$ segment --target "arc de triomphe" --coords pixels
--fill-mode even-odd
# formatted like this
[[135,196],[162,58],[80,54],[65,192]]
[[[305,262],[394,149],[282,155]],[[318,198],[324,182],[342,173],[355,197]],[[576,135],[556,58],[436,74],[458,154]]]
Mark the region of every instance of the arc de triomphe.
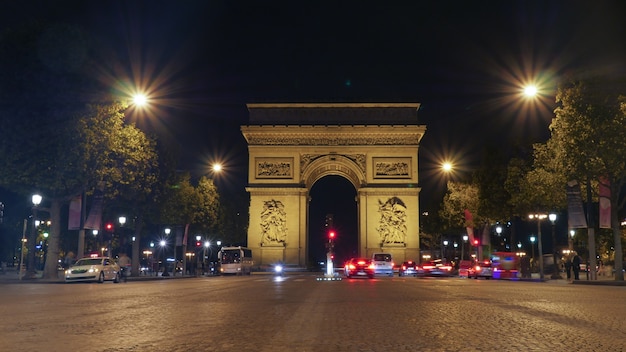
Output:
[[309,193],[315,182],[328,175],[337,175],[345,178],[353,184],[357,192],[358,222],[358,256],[369,256],[374,252],[382,251],[392,253],[397,263],[407,259],[419,259],[419,214],[418,155],[419,144],[426,130],[426,126],[417,124],[418,103],[291,103],[287,104],[247,104],[250,117],[249,124],[240,128],[248,144],[249,156],[248,191],[250,195],[250,222],[248,232],[248,245],[253,251],[256,264],[265,265],[280,262],[305,267],[308,259],[308,205]]

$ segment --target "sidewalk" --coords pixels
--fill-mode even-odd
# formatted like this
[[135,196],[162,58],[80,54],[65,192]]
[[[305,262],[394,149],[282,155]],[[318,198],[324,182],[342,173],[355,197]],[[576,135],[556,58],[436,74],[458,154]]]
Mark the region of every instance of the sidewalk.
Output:
[[[38,271],[35,278],[21,278],[18,274],[17,268],[7,268],[6,273],[0,273],[0,284],[7,283],[65,283],[63,271],[59,271],[57,279],[42,279],[42,271]],[[174,276],[170,272],[170,276],[161,276],[159,272],[159,276],[149,275],[144,275],[132,277],[128,277],[126,281],[139,281],[162,280],[175,279],[190,278],[194,278],[199,276],[183,275],[185,276],[178,275]]]

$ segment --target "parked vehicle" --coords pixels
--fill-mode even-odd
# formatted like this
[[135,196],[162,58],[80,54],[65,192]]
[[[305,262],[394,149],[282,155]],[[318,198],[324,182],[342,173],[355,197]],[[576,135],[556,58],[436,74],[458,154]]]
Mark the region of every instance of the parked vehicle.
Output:
[[119,266],[112,258],[106,257],[92,257],[90,258],[82,258],[80,259],[65,271],[65,282],[86,281],[95,281],[101,283],[105,281],[112,281],[117,284],[120,280],[121,274],[121,270]]

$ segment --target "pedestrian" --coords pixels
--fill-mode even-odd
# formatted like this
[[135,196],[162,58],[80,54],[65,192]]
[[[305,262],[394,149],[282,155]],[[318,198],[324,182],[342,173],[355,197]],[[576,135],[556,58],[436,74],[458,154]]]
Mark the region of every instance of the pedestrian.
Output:
[[582,260],[579,255],[575,252],[572,261],[572,267],[574,274],[574,280],[579,280],[580,265],[581,265]]
[[565,265],[565,269],[568,281],[569,280],[571,279],[572,263],[572,259],[571,255],[568,255],[566,258],[564,265]]
[[127,255],[126,253],[121,253],[118,260],[118,265],[120,266],[121,272],[121,277],[126,283],[129,272],[129,269],[131,264],[131,260],[130,259]]

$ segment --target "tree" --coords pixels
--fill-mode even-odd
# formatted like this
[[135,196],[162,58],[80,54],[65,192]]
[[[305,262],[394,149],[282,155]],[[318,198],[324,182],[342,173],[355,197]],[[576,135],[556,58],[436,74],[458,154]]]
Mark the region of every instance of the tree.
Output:
[[[572,79],[559,86],[556,99],[559,105],[555,111],[555,117],[550,127],[551,135],[548,145],[567,178],[586,181],[589,186],[592,180],[604,179],[606,186],[610,187],[611,225],[614,237],[616,280],[624,281],[623,264],[622,237],[619,225],[619,212],[623,209],[626,198],[622,192],[626,178],[626,98],[626,82],[622,79],[618,80],[601,77],[579,79]],[[590,265],[595,267],[595,244],[592,231],[589,233]]]
[[[34,23],[14,31],[6,31],[0,38],[0,136],[0,155],[5,163],[0,172],[0,185],[14,190],[25,196],[37,191],[43,195],[49,211],[52,225],[48,242],[48,253],[43,277],[52,278],[57,277],[57,265],[61,232],[61,210],[75,195],[93,189],[99,181],[109,185],[120,183],[131,184],[138,173],[131,171],[133,167],[142,168],[150,157],[133,160],[138,154],[149,153],[150,145],[133,126],[126,126],[123,121],[125,106],[100,93],[105,90],[89,74],[93,69],[87,37],[79,28],[65,25],[46,25]],[[129,138],[137,141],[130,149],[120,144],[124,141],[129,143]],[[34,238],[29,238],[29,247],[34,246]]]

